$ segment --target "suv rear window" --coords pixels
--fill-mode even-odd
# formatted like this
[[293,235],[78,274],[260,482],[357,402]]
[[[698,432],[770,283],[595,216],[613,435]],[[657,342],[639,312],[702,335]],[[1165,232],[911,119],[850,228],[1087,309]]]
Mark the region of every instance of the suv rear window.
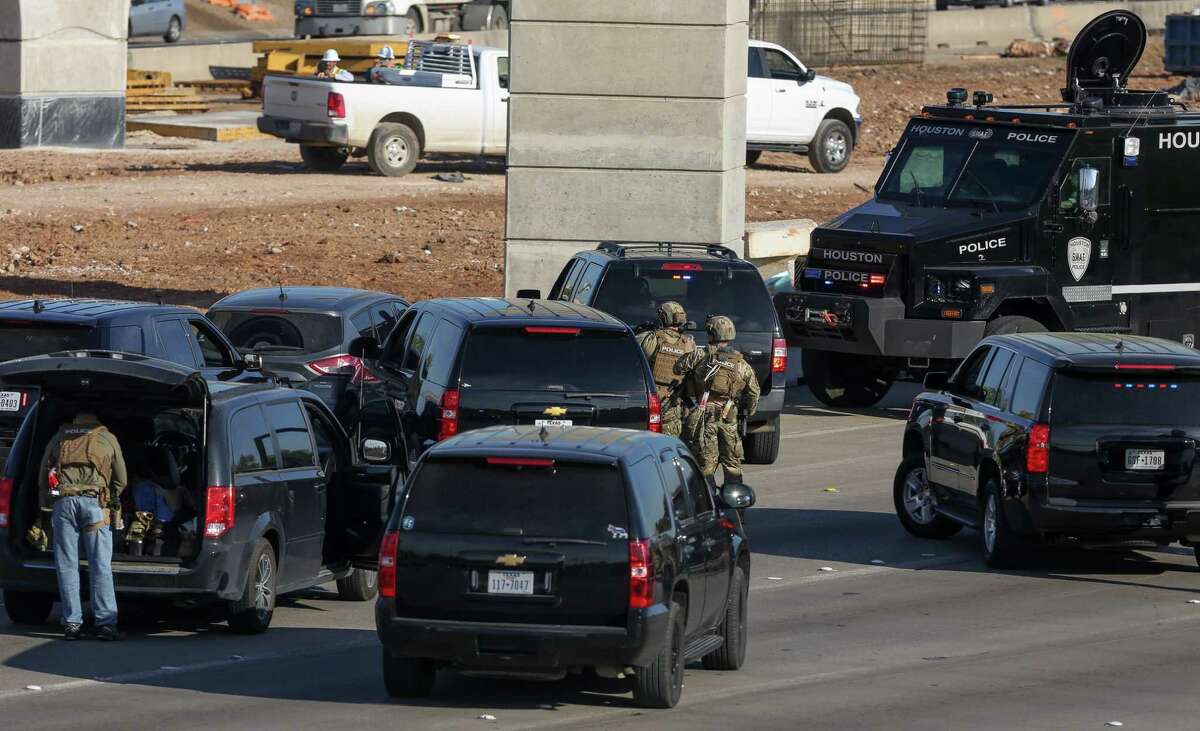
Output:
[[405,519],[412,519],[412,530],[428,533],[572,538],[607,542],[613,537],[608,526],[628,529],[629,519],[625,487],[616,466],[559,462],[550,468],[524,468],[490,465],[480,458],[468,460],[430,460],[421,467],[410,490],[404,510]]
[[343,322],[340,316],[327,314],[283,311],[279,312],[209,311],[209,317],[225,334],[239,350],[261,353],[293,353],[312,354],[336,348],[343,342]]
[[1200,417],[1195,408],[1196,399],[1200,397],[1200,379],[1175,376],[1141,374],[1133,377],[1108,375],[1100,376],[1057,373],[1053,378],[1050,416],[1051,424],[1142,425],[1189,426],[1200,423]]
[[468,336],[462,368],[462,388],[493,390],[580,391],[629,393],[647,390],[642,354],[633,337],[626,331],[599,330],[583,328],[577,335],[542,334],[528,333],[525,327],[477,328]]
[[761,276],[754,270],[733,270],[731,279],[725,267],[700,270],[660,269],[661,264],[648,264],[642,266],[636,277],[634,268],[627,266],[612,266],[605,277],[592,306],[609,313],[632,326],[655,321],[658,307],[666,301],[676,301],[684,307],[689,317],[701,327],[709,316],[721,314],[730,317],[739,331],[754,332],[773,332],[776,326],[774,309]]
[[98,347],[97,331],[93,328],[72,326],[56,327],[15,325],[0,321],[0,360],[16,359],[67,350],[87,349]]

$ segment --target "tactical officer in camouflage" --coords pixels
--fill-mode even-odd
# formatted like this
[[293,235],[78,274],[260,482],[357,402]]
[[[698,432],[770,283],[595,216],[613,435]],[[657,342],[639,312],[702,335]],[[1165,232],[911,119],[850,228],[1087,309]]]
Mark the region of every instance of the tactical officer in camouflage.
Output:
[[712,483],[718,463],[723,469],[725,484],[741,483],[743,448],[738,430],[738,408],[744,408],[748,417],[756,411],[761,392],[759,384],[752,368],[738,351],[729,346],[736,336],[735,326],[727,316],[713,316],[705,323],[710,342],[705,347],[681,358],[674,366],[676,374],[684,376],[690,394],[698,400],[698,405],[686,419],[682,437],[700,461],[703,474]]
[[684,417],[681,396],[673,386],[679,379],[673,368],[680,359],[696,350],[696,344],[693,338],[684,332],[687,322],[687,316],[683,307],[677,302],[669,301],[661,305],[658,311],[659,327],[639,334],[637,339],[645,354],[651,368],[661,406],[662,422],[662,433],[672,436],[680,436]]
[[79,547],[82,543],[89,564],[90,592],[97,638],[110,641],[122,638],[116,626],[117,608],[111,567],[112,541],[109,513],[120,514],[119,497],[127,482],[126,468],[118,439],[102,425],[93,413],[79,412],[71,422],[62,425],[47,447],[39,476],[39,494],[52,503],[52,528],[55,563],[60,591],[65,639],[74,640],[81,636],[83,617],[80,596]]

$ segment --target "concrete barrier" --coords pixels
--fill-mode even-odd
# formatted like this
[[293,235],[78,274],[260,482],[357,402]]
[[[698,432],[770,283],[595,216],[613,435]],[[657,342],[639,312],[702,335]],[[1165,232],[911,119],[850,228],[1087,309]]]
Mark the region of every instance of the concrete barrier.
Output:
[[1009,8],[957,9],[930,12],[927,47],[931,49],[945,48],[956,49],[985,48],[990,51],[1004,48],[1016,38],[1051,40],[1058,37],[1073,38],[1086,23],[1104,12],[1122,8],[1131,10],[1139,15],[1150,31],[1163,31],[1167,14],[1190,12],[1200,4],[1197,0],[1142,0],[1133,2],[1058,3],[1046,6],[1023,5]]

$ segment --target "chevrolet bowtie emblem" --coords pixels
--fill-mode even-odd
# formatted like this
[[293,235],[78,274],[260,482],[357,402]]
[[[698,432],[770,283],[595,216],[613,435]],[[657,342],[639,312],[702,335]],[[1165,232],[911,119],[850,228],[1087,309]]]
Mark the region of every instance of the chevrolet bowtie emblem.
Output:
[[515,567],[523,565],[527,557],[514,554],[509,554],[498,557],[494,563],[508,567]]
[[564,407],[549,407],[544,410],[544,415],[556,417],[562,416],[568,414],[568,409]]

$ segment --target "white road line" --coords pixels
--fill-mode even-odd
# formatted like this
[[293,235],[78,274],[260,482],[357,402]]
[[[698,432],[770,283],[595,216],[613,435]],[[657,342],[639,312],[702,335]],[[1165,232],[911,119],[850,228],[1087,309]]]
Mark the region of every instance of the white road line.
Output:
[[866,430],[888,428],[902,428],[905,422],[894,421],[888,423],[864,425],[794,433],[789,433],[781,435],[781,439],[789,439],[807,437],[814,437],[859,431]]
[[893,570],[913,570],[932,569],[967,563],[978,560],[974,557],[949,555],[949,556],[888,565],[873,566],[851,569],[801,576],[795,578],[752,585],[749,591],[768,591],[848,578],[857,578],[887,572]]

